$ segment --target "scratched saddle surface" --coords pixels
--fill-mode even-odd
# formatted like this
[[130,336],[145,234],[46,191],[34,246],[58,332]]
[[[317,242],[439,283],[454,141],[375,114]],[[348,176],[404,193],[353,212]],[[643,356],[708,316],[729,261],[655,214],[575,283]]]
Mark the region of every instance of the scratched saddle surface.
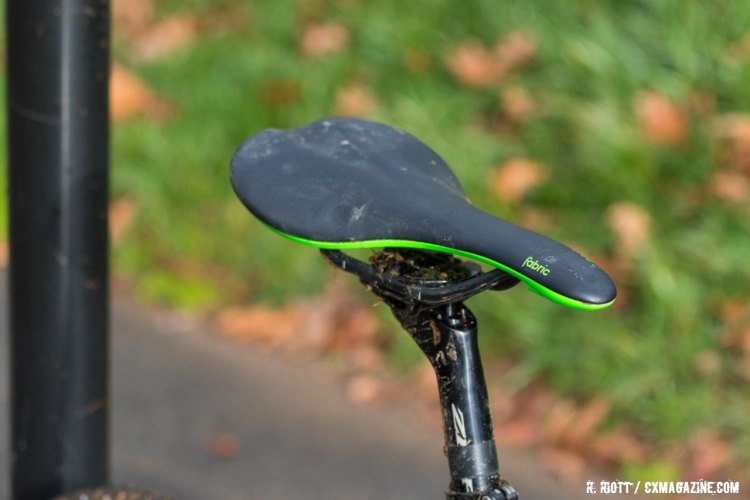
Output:
[[448,252],[485,262],[519,278],[531,290],[561,304],[581,309],[598,309],[611,305],[617,290],[608,275],[592,262],[561,243],[493,216],[473,206],[468,200],[457,178],[439,155],[410,134],[383,124],[354,118],[327,118],[295,129],[262,131],[246,139],[234,154],[231,163],[231,181],[235,192],[250,212],[275,231],[293,240],[320,248],[338,249],[380,247],[405,247]]

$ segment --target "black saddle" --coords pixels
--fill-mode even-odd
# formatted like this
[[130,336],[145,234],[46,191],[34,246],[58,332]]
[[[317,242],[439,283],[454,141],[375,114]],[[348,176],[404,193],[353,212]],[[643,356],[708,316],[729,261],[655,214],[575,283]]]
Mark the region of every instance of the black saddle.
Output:
[[558,242],[490,215],[472,205],[448,165],[430,148],[408,133],[379,123],[353,118],[328,118],[291,130],[265,130],[250,137],[235,152],[231,164],[231,181],[235,191],[245,206],[271,229],[295,241],[326,249],[401,247],[447,252],[489,264],[521,280],[530,290],[558,303],[580,309],[600,309],[612,304],[616,296],[615,286],[607,274],[589,260]]

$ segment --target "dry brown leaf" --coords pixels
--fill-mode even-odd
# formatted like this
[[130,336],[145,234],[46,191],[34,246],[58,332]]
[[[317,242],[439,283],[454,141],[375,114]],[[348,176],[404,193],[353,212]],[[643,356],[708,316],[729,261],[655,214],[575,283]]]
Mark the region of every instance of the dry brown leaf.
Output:
[[366,344],[351,349],[348,353],[347,357],[349,369],[356,372],[373,372],[382,368],[384,359],[383,353],[375,346],[370,344]]
[[685,466],[684,475],[688,480],[694,480],[707,479],[715,476],[719,470],[729,464],[732,457],[732,450],[730,444],[714,432],[706,429],[697,432],[690,441],[689,446],[687,462]]
[[303,29],[300,41],[300,49],[303,54],[314,58],[339,52],[345,49],[349,40],[349,31],[345,26],[335,23],[328,23],[324,24],[312,24],[308,25]]
[[745,174],[750,176],[750,114],[734,113],[724,115],[718,118],[713,125],[712,130],[713,134],[719,139],[719,162],[728,168]]
[[216,433],[209,438],[206,447],[208,452],[212,455],[220,459],[229,460],[238,457],[241,451],[240,439],[236,435],[229,433]]
[[334,327],[333,337],[329,346],[329,350],[347,350],[369,344],[374,340],[379,326],[377,318],[371,309],[363,307],[353,308],[347,312],[340,315],[337,323]]
[[503,90],[501,97],[503,112],[511,121],[520,122],[527,120],[533,113],[535,109],[535,104],[528,92],[521,87],[515,86]]
[[697,355],[695,361],[695,367],[701,375],[709,377],[712,376],[716,376],[720,374],[722,370],[722,364],[720,356],[714,350],[704,350]]
[[431,65],[431,59],[428,52],[420,48],[408,48],[403,55],[403,61],[404,65],[411,73],[422,74],[428,71]]
[[628,433],[622,430],[616,430],[605,434],[593,436],[587,450],[598,460],[609,462],[615,464],[625,462],[641,462],[645,459],[647,452],[646,447],[634,437]]
[[606,418],[611,408],[611,404],[604,397],[596,397],[581,409],[577,413],[568,428],[564,436],[564,441],[569,445],[578,448],[580,448],[590,440],[596,427]]
[[670,99],[654,91],[647,91],[639,94],[635,101],[635,109],[642,133],[647,140],[654,143],[664,145],[674,145],[680,143],[685,137],[687,130],[687,119],[683,111]]
[[720,343],[723,347],[736,349],[741,353],[750,357],[750,310],[743,304],[731,301],[724,304],[721,311],[721,316],[724,323],[724,327],[720,337]]
[[532,33],[519,31],[514,31],[506,35],[496,43],[494,51],[498,62],[506,71],[518,68],[528,63],[534,58],[537,48],[536,38]]
[[446,65],[455,78],[461,83],[468,86],[476,87],[496,85],[501,82],[508,72],[524,65],[534,58],[536,51],[536,39],[532,34],[521,32],[512,32],[507,35],[497,42],[493,50],[488,50],[483,44],[476,40],[469,40],[452,49],[445,58]]
[[122,67],[119,63],[114,63],[111,68],[109,96],[110,114],[113,121],[117,122],[136,115],[141,115],[157,119],[166,119],[172,112],[171,106],[159,99],[153,91],[139,78]]
[[556,448],[548,447],[541,450],[540,455],[542,462],[547,469],[561,479],[568,482],[573,482],[577,481],[581,478],[586,466],[584,459],[577,454],[569,450],[558,449]]
[[499,83],[505,75],[506,68],[499,63],[493,53],[485,48],[481,43],[475,40],[471,40],[453,49],[445,59],[446,65],[455,78],[462,84],[474,87],[494,85]]
[[143,32],[150,23],[153,17],[153,0],[115,0],[112,5],[113,28],[115,32],[120,31],[128,37],[133,37],[138,35]]
[[552,407],[549,413],[544,420],[541,430],[545,442],[550,443],[558,443],[563,442],[569,429],[575,420],[577,413],[577,409],[571,400],[558,400]]
[[0,241],[0,269],[4,269],[8,266],[9,252],[7,241]]
[[743,302],[729,300],[721,304],[720,312],[721,318],[725,323],[733,323],[744,318],[747,313],[747,305]]
[[366,374],[353,376],[348,382],[346,388],[346,395],[350,402],[359,406],[371,405],[381,398],[384,391],[384,386],[382,381],[374,375]]
[[194,40],[198,33],[199,21],[198,17],[192,14],[180,14],[168,18],[144,29],[138,36],[133,38],[133,49],[137,57],[144,60],[155,60],[177,49],[184,47]]
[[725,347],[734,348],[741,354],[750,358],[750,322],[729,327],[723,333],[721,339],[721,344]]
[[555,402],[554,397],[548,388],[540,384],[531,384],[515,394],[513,398],[514,407],[513,414],[514,418],[540,419],[550,408]]
[[735,372],[746,381],[750,381],[750,356],[743,356],[733,361],[732,365]]
[[491,178],[491,186],[495,195],[501,200],[511,203],[519,202],[529,190],[539,185],[547,178],[548,172],[547,168],[540,163],[521,158],[517,158],[509,160],[503,164],[498,166],[493,170]]
[[378,106],[377,100],[366,86],[358,83],[354,83],[345,86],[339,89],[336,95],[334,108],[334,112],[338,115],[345,116],[365,116],[375,111]]
[[115,200],[110,204],[109,213],[109,226],[110,238],[113,244],[119,243],[124,235],[130,227],[136,213],[136,205],[130,198],[120,198]]
[[[514,399],[515,394],[495,387],[490,394],[491,408],[493,419],[496,423],[510,421],[514,415],[516,407]],[[494,377],[486,373],[487,378],[495,378],[499,379],[503,376],[501,375]]]
[[494,433],[497,443],[502,446],[521,447],[526,447],[537,443],[539,439],[539,431],[536,424],[532,419],[526,418],[518,418],[494,425]]
[[229,3],[225,8],[213,12],[206,17],[201,17],[199,25],[199,30],[202,34],[204,32],[219,33],[231,30],[247,29],[253,26],[254,20],[250,6],[246,3]]
[[296,10],[298,18],[305,22],[311,22],[319,18],[323,15],[326,7],[324,0],[299,0],[296,5]]
[[716,108],[716,96],[714,93],[703,90],[701,91],[697,91],[689,95],[687,101],[689,111],[693,114],[700,116],[712,116]]
[[632,258],[645,242],[649,236],[651,229],[651,217],[644,209],[632,202],[616,202],[608,207],[606,214],[606,220],[615,237],[615,247],[617,256],[622,259],[628,260]]
[[433,368],[429,362],[424,359],[414,371],[410,385],[415,393],[419,396],[421,400],[431,406],[435,406],[439,405],[439,397],[438,386],[436,376]]
[[740,203],[748,199],[750,195],[750,178],[738,172],[721,170],[715,172],[711,177],[709,184],[709,190],[714,196],[723,201],[730,203]]
[[297,102],[302,98],[302,89],[300,84],[294,80],[275,80],[261,86],[261,94],[264,101],[274,105],[285,105]]
[[263,305],[247,308],[231,308],[218,313],[217,322],[220,333],[225,336],[237,340],[259,342],[274,347],[281,345],[287,339],[302,329],[303,308],[297,303],[289,305],[282,309],[273,309]]

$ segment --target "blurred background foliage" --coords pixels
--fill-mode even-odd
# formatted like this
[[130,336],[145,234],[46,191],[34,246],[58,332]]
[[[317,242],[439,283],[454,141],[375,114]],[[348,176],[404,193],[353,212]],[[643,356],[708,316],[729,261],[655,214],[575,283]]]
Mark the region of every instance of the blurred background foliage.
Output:
[[[485,358],[507,362],[502,389],[529,398],[541,386],[565,399],[548,411],[560,418],[587,412],[598,432],[611,438],[600,446],[626,449],[614,458],[628,475],[651,471],[663,478],[708,474],[750,461],[750,265],[750,18],[750,3],[739,1],[687,2],[678,0],[545,2],[346,0],[257,1],[223,0],[120,0],[114,2],[112,221],[114,268],[143,300],[211,313],[263,305],[267,314],[321,293],[332,274],[314,250],[283,239],[260,226],[237,201],[228,182],[228,162],[236,146],[247,136],[266,127],[294,127],[328,115],[358,115],[407,130],[434,148],[453,168],[474,203],[487,211],[567,243],[605,267],[615,277],[620,295],[615,307],[603,312],[587,313],[565,309],[518,288],[504,294],[478,297],[470,303],[480,316]],[[392,366],[409,368],[421,355],[380,309],[377,342]],[[697,448],[711,452],[709,459],[690,455]],[[354,279],[338,277],[356,293]]]

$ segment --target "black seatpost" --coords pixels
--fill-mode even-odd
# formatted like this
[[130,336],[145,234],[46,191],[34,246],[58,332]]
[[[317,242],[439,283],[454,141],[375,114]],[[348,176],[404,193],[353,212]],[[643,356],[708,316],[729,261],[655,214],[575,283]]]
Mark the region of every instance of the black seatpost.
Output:
[[427,357],[436,373],[442,410],[445,446],[451,477],[446,496],[447,500],[518,500],[518,492],[500,476],[487,390],[477,342],[478,331],[476,318],[463,302],[466,298],[490,288],[500,290],[514,286],[519,280],[499,271],[484,273],[451,256],[419,251],[388,250],[374,256],[371,266],[338,252],[323,250],[323,255],[336,266],[358,276],[361,282],[388,304],[394,315]]

